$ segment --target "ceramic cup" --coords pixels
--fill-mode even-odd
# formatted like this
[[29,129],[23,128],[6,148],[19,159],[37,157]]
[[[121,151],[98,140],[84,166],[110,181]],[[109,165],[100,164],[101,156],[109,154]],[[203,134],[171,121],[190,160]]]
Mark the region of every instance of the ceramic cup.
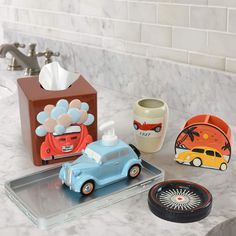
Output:
[[133,128],[134,126],[136,144],[139,150],[150,153],[155,152],[160,150],[163,144],[167,128],[168,119],[169,113],[167,104],[163,100],[152,98],[144,98],[137,101],[134,106],[134,117]]

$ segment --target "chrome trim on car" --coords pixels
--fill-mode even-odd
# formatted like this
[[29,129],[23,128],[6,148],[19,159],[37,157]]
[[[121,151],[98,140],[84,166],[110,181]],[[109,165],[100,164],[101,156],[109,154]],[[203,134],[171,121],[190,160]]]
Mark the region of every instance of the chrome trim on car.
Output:
[[54,159],[58,159],[66,157],[80,156],[82,153],[83,152],[79,152],[75,153],[62,155],[56,155],[55,154]]

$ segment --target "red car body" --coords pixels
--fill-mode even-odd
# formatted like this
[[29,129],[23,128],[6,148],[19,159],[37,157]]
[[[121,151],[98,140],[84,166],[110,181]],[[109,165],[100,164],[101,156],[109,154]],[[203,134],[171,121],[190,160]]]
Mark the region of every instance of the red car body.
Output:
[[135,120],[134,119],[133,125],[136,130],[148,131],[152,130],[156,132],[160,132],[162,127],[162,123],[154,124],[149,124],[145,122],[142,124],[139,122]]
[[85,149],[86,146],[93,141],[91,135],[89,135],[88,130],[86,126],[82,124],[82,125],[78,126],[80,127],[80,132],[73,132],[67,133],[60,135],[55,135],[51,133],[48,133],[45,138],[45,140],[42,144],[40,150],[40,155],[42,159],[46,161],[49,160],[80,155],[82,150]]

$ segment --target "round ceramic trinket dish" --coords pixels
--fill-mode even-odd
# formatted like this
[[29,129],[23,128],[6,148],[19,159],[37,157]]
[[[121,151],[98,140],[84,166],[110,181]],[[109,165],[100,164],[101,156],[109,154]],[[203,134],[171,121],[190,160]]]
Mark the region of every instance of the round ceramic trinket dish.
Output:
[[172,180],[159,183],[155,185],[150,189],[148,197],[148,203],[149,207],[153,214],[163,219],[174,222],[185,223],[193,222],[198,221],[206,217],[210,213],[212,205],[212,195],[207,189],[202,186],[192,182],[176,180]]

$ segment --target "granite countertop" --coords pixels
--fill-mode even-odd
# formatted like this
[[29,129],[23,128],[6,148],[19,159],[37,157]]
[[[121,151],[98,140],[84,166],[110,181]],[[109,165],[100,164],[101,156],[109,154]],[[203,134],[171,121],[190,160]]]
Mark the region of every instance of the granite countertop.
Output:
[[[206,218],[196,223],[182,224],[172,223],[161,219],[153,215],[148,208],[147,199],[147,192],[138,195],[70,222],[62,224],[52,229],[45,231],[36,228],[26,216],[9,200],[4,191],[4,182],[11,179],[37,171],[48,168],[48,166],[38,167],[34,166],[26,153],[21,137],[20,120],[18,106],[18,98],[16,86],[16,77],[22,77],[22,72],[9,72],[1,70],[0,79],[0,130],[1,136],[0,145],[2,164],[0,168],[0,235],[35,235],[55,235],[59,236],[64,235],[85,235],[87,236],[94,235],[180,235],[190,236],[197,235],[206,235],[208,231],[218,224],[236,216],[236,186],[235,177],[236,167],[235,152],[233,155],[232,160],[227,171],[223,172],[207,169],[184,166],[177,164],[174,160],[174,143],[182,125],[192,114],[183,113],[174,109],[170,109],[170,119],[166,138],[163,147],[160,152],[153,154],[143,154],[142,158],[165,170],[165,179],[179,179],[193,181],[203,185],[210,190],[214,198],[213,207],[210,215]],[[107,120],[112,119],[116,122],[116,131],[119,137],[130,143],[134,143],[132,131],[132,105],[137,98],[118,93],[99,86],[94,85],[98,92],[98,109],[99,123]],[[236,133],[236,128],[232,126],[234,134]]]

